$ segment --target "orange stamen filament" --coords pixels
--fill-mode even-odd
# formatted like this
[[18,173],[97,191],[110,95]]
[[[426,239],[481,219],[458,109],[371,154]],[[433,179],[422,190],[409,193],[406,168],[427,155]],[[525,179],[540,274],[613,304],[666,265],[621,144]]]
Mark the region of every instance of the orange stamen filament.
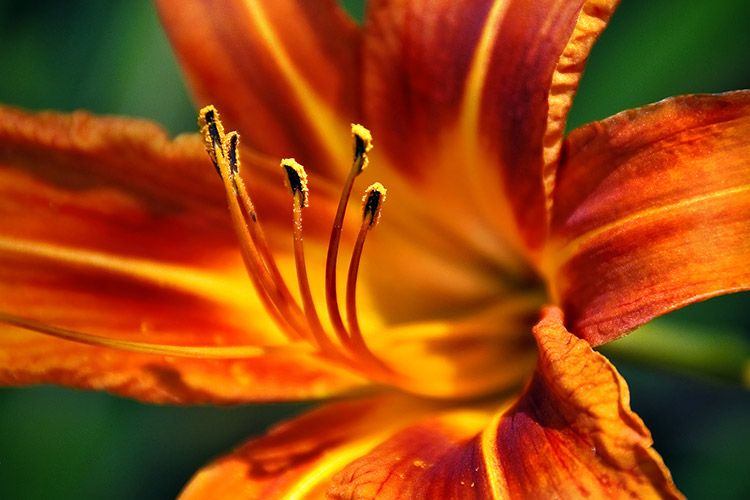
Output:
[[259,224],[249,195],[243,208],[238,200],[241,196],[238,188],[237,177],[239,170],[239,159],[237,147],[238,137],[235,132],[225,135],[217,112],[211,105],[201,109],[199,120],[206,148],[224,184],[231,219],[240,244],[242,257],[257,293],[269,313],[290,339],[296,339],[308,332],[305,323],[302,319],[301,310],[289,293],[285,296],[280,285],[284,281],[278,276],[273,276],[259,252],[256,242],[260,240],[257,229]]
[[237,176],[235,178],[239,197],[242,203],[246,213],[251,219],[252,223],[249,225],[251,229],[251,236],[263,259],[267,266],[273,281],[278,287],[285,300],[289,302],[294,307],[298,307],[295,300],[285,282],[272,255],[264,233],[259,222],[250,198],[247,192],[244,182],[241,177]]
[[371,361],[375,361],[380,367],[384,366],[372,353],[365,343],[358,320],[356,304],[356,284],[360,262],[367,234],[378,222],[383,202],[385,201],[386,189],[379,183],[375,183],[367,189],[362,201],[362,224],[353,250],[348,273],[346,291],[346,308],[348,328],[351,335],[351,342],[350,346],[356,354]]
[[302,166],[293,159],[283,159],[281,165],[287,174],[286,181],[293,198],[293,214],[294,256],[299,290],[304,312],[315,339],[322,352],[334,356],[338,350],[325,333],[316,310],[309,284],[304,253],[302,230],[302,209],[308,206],[308,192],[306,175]]
[[352,134],[354,138],[354,156],[352,166],[344,185],[331,232],[327,254],[325,276],[325,284],[326,302],[330,320],[334,329],[342,344],[348,344],[350,339],[342,320],[338,304],[336,275],[337,267],[337,259],[344,219],[348,202],[353,186],[355,178],[364,170],[368,162],[367,154],[372,147],[372,139],[369,131],[360,125],[352,125]]
[[[269,297],[268,302],[272,307],[265,307],[273,312],[275,320],[282,314],[289,314],[289,318],[281,322],[290,324],[291,328],[287,328],[287,333],[294,338],[310,338],[306,328],[301,328],[302,311],[287,286],[272,255],[251,199],[247,191],[243,180],[239,175],[235,175],[233,179],[243,212],[245,225],[261,262],[262,269],[266,274],[266,285],[260,284],[265,289],[269,286],[273,286],[276,301],[271,303]],[[267,290],[263,295],[270,295]]]
[[271,253],[252,201],[245,186],[241,173],[239,157],[239,152],[237,145],[239,137],[235,132],[228,134],[227,148],[234,189],[237,197],[240,201],[252,241],[259,252],[265,265],[271,276],[271,280],[277,287],[284,300],[289,303],[290,307],[297,310],[298,316],[301,312],[286,284]]
[[0,322],[27,330],[73,342],[99,347],[113,348],[117,350],[148,354],[187,358],[224,359],[239,359],[260,357],[269,354],[277,354],[310,353],[310,346],[304,343],[299,343],[274,346],[185,346],[166,344],[158,344],[116,339],[77,332],[48,325],[28,319],[0,312]]
[[352,171],[347,178],[339,205],[329,241],[326,264],[325,287],[326,297],[326,301],[329,317],[336,333],[342,343],[348,342],[348,336],[339,309],[337,294],[336,276],[337,258],[340,242],[344,218],[347,206],[349,196],[351,192],[356,174]]

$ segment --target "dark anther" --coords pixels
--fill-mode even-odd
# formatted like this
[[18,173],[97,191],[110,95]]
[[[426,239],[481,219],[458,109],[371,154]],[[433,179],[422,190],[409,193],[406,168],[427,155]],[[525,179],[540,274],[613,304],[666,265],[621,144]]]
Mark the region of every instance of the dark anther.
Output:
[[238,172],[237,149],[238,140],[238,136],[236,133],[232,133],[229,140],[228,154],[228,158],[230,169],[233,175],[236,175]]
[[362,158],[366,152],[366,143],[359,135],[355,134],[355,147],[354,154],[356,159]]
[[365,203],[363,217],[368,223],[371,227],[376,221],[380,203],[381,201],[382,194],[379,190],[375,189],[370,192]]
[[219,176],[222,177],[221,172],[216,155],[216,150],[221,148],[221,139],[216,121],[215,112],[213,109],[209,109],[203,116],[212,144],[212,149],[208,150],[209,155]]
[[205,121],[207,125],[210,136],[213,142],[215,148],[220,147],[221,143],[221,139],[215,119],[215,112],[213,109],[206,112],[205,117]]
[[292,167],[288,165],[284,165],[285,170],[288,177],[289,183],[289,187],[294,197],[297,193],[301,193],[302,199],[301,198],[302,205],[305,205],[305,198],[306,194],[304,189],[298,172]]

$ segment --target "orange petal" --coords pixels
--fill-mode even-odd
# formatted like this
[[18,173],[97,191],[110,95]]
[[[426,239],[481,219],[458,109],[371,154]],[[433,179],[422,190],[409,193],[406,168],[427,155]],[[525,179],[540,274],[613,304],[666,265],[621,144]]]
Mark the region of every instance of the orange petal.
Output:
[[561,310],[549,308],[535,329],[540,355],[536,374],[517,403],[510,410],[500,413],[495,421],[478,436],[474,424],[481,421],[465,411],[433,419],[405,429],[344,469],[334,477],[329,497],[341,500],[359,498],[409,499],[564,498],[681,498],[658,454],[652,449],[649,432],[629,407],[629,393],[624,381],[604,357],[592,351],[588,344],[564,330]]
[[300,1],[292,0],[233,0],[219,2],[160,0],[158,5],[161,18],[200,103],[215,105],[224,116],[228,129],[239,131],[245,144],[262,153],[278,158],[294,156],[313,172],[333,174],[347,171],[351,162],[349,123],[357,120],[358,56],[358,32],[355,25],[338,6],[335,0]]
[[[289,401],[317,399],[348,392],[364,384],[363,380],[309,356],[299,355],[268,355],[245,359],[201,359],[179,358],[129,352],[88,346],[44,336],[0,325],[0,385],[15,386],[42,383],[50,383],[83,389],[102,390],[152,403],[189,404],[232,404],[267,401]],[[148,335],[146,342],[159,341],[160,336]]]
[[750,287],[750,99],[750,91],[713,96],[690,96],[674,98],[643,108],[625,112],[574,131],[567,140],[557,184],[547,270],[555,294],[565,310],[569,328],[595,345],[605,343],[661,314],[697,300]]
[[333,403],[278,426],[263,437],[248,442],[232,453],[214,462],[197,473],[180,496],[180,500],[195,500],[209,498],[254,498],[267,500],[284,499],[319,499],[324,497],[333,475],[348,463],[367,452],[384,439],[425,413],[430,404],[393,396],[380,396],[358,401]]
[[[226,219],[226,202],[219,182],[198,136],[184,135],[171,142],[161,128],[149,121],[116,117],[94,117],[84,112],[65,114],[48,112],[30,113],[0,105],[0,165],[18,167],[46,180],[55,185],[77,191],[96,188],[103,189],[114,188],[136,198],[154,212],[161,213],[190,209],[201,212],[207,217]],[[230,236],[229,225],[225,223],[226,234]]]
[[[236,240],[227,222],[226,205],[217,176],[198,139],[186,136],[172,142],[155,126],[144,121],[48,113],[32,115],[5,109],[0,116],[0,312],[31,318],[47,324],[119,339],[161,344],[211,346],[275,344],[284,340],[255,297],[238,254]],[[75,344],[4,326],[0,334],[0,382],[7,384],[53,382],[112,391],[154,401],[224,401],[308,398],[349,387],[354,379],[302,356],[288,359],[272,356],[259,360],[212,361],[139,355]]]
[[548,308],[534,330],[540,352],[537,372],[518,403],[500,419],[499,424],[484,433],[481,444],[498,488],[512,498],[681,498],[672,481],[669,473],[658,454],[651,448],[652,440],[649,432],[640,419],[629,407],[629,393],[626,383],[611,364],[601,355],[593,351],[586,341],[577,338],[564,329],[562,312],[556,308]]
[[[483,204],[488,218],[504,209],[512,212],[525,243],[533,249],[541,244],[546,225],[545,178],[551,178],[544,165],[555,161],[564,123],[564,119],[589,49],[614,9],[616,1],[486,0],[478,1],[423,1],[410,2],[370,1],[364,41],[364,87],[365,121],[393,163],[415,179],[435,176],[444,169],[451,190],[466,188],[465,198]],[[511,205],[504,208],[497,194],[500,189]]]
[[407,428],[386,441],[369,453],[348,465],[334,476],[327,498],[334,500],[374,499],[399,500],[480,500],[496,498],[524,498],[518,497],[493,496],[488,472],[475,437],[490,420],[485,414],[456,411],[448,416],[434,417]]

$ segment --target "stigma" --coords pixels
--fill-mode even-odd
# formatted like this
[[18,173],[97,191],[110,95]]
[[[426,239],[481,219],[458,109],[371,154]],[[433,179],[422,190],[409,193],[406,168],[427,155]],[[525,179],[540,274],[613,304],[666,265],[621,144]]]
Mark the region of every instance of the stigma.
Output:
[[303,213],[310,203],[307,174],[303,166],[291,157],[280,160],[284,181],[291,196],[292,237],[297,293],[292,292],[280,272],[262,229],[261,223],[246,186],[239,154],[239,135],[235,132],[225,132],[217,110],[211,105],[200,110],[199,123],[205,148],[223,183],[233,227],[238,237],[245,266],[257,293],[267,311],[290,340],[308,342],[323,357],[342,363],[385,373],[390,371],[370,350],[364,340],[359,323],[356,305],[357,276],[367,234],[378,222],[387,190],[378,182],[367,188],[362,199],[361,214],[361,226],[353,248],[346,282],[345,299],[346,322],[339,307],[336,270],[346,210],[355,180],[369,164],[368,154],[372,148],[372,137],[368,129],[358,124],[352,124],[352,164],[343,186],[338,208],[334,218],[326,257],[324,293],[329,322],[324,326],[316,306],[308,277],[303,235]]

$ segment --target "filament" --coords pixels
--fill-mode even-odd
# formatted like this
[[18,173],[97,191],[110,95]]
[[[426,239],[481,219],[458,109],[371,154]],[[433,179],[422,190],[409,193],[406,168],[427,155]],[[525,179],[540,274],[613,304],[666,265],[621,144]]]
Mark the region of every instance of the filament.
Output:
[[257,293],[269,313],[290,339],[297,339],[306,332],[306,325],[301,319],[301,312],[299,307],[290,295],[285,296],[278,285],[284,281],[274,279],[259,252],[255,242],[258,238],[253,238],[253,228],[257,227],[258,221],[249,196],[244,206],[238,201],[239,191],[235,176],[239,171],[238,135],[234,132],[225,135],[218,113],[213,106],[207,106],[199,113],[199,123],[203,134],[205,147],[224,184],[231,219],[240,244],[242,257]]
[[306,174],[303,167],[293,159],[283,159],[280,166],[285,170],[286,176],[285,180],[293,198],[293,226],[294,256],[299,290],[304,312],[316,342],[323,352],[331,354],[336,353],[336,348],[325,333],[316,310],[309,284],[305,259],[302,232],[302,209],[308,206],[308,191]]
[[364,340],[358,320],[356,304],[356,284],[360,262],[367,234],[379,221],[382,205],[385,200],[386,190],[380,183],[375,183],[367,189],[362,201],[362,223],[352,254],[347,278],[346,297],[346,309],[348,326],[351,337],[351,347],[358,355],[363,356],[371,361],[375,360],[382,366],[369,349]]
[[349,337],[343,323],[338,304],[336,270],[337,272],[337,259],[346,209],[355,179],[366,167],[368,163],[368,153],[372,147],[372,138],[370,132],[360,125],[352,125],[353,147],[353,160],[351,168],[344,185],[334,221],[329,242],[326,262],[325,279],[326,302],[330,320],[337,335],[342,343],[347,344]]

